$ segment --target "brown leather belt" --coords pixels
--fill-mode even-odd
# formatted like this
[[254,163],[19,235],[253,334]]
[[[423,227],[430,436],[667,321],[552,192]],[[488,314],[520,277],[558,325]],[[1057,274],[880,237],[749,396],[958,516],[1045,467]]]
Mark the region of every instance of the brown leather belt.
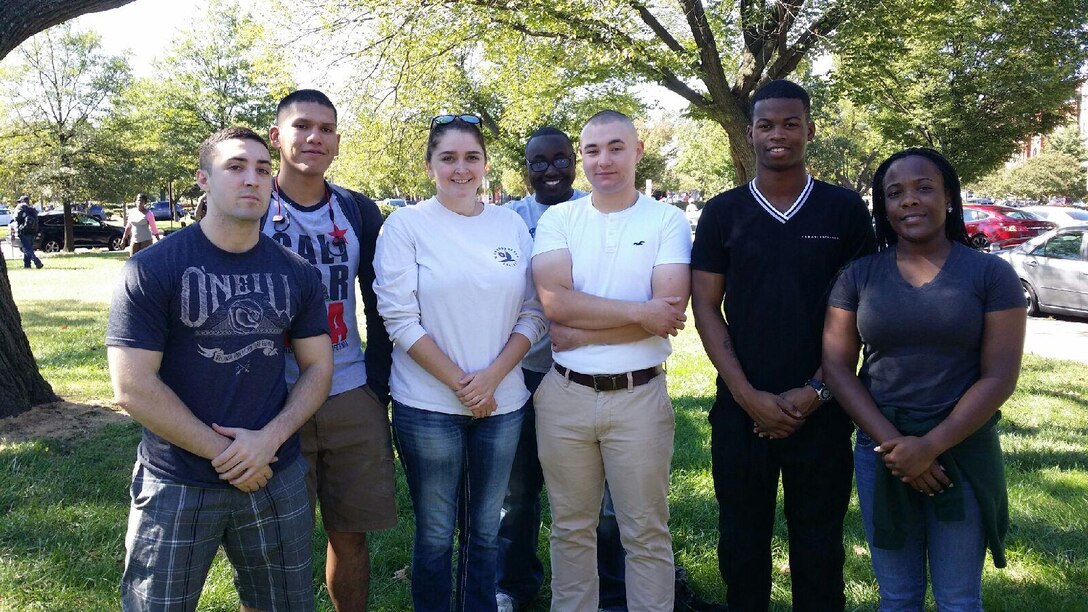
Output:
[[602,374],[592,375],[575,372],[555,363],[554,368],[558,373],[571,381],[584,386],[592,388],[596,391],[609,391],[624,390],[645,384],[662,373],[660,366],[656,366],[632,372],[615,374]]

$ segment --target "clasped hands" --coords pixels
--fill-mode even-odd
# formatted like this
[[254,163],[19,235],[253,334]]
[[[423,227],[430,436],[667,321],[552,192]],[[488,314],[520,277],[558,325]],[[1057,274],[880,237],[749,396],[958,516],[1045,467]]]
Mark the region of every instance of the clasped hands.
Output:
[[925,437],[907,436],[898,436],[884,441],[873,450],[881,455],[886,467],[903,482],[920,493],[932,496],[953,485],[942,467],[937,460],[940,451],[933,447]]
[[274,453],[279,446],[260,430],[251,430],[242,428],[224,427],[214,423],[211,428],[217,433],[230,439],[232,443],[210,462],[221,478],[243,492],[252,493],[266,486],[273,474],[270,464],[278,460]]
[[457,381],[454,391],[458,399],[472,414],[473,418],[483,418],[488,416],[498,409],[494,394],[502,378],[489,367],[475,372],[467,373]]
[[778,395],[768,392],[755,390],[738,400],[742,407],[756,423],[752,431],[762,438],[780,439],[788,437],[803,425],[806,419],[820,404],[819,397],[809,386],[791,389]]

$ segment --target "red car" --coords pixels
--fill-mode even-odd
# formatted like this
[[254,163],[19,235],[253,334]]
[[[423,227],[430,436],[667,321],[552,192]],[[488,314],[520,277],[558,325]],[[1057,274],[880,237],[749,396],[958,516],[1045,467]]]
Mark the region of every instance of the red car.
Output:
[[965,205],[963,207],[963,215],[969,240],[972,246],[981,250],[989,248],[1003,249],[1019,244],[1056,227],[1055,223],[1043,220],[1029,212],[1010,207],[995,205]]

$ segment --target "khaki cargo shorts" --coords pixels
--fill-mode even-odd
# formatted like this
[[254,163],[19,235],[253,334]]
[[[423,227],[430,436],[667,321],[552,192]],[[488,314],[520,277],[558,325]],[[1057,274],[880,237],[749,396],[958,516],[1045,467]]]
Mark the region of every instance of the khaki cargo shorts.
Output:
[[299,430],[302,453],[309,465],[307,484],[312,508],[319,501],[324,527],[331,532],[368,532],[392,528],[398,523],[394,492],[394,465],[388,411],[369,387],[365,385],[328,398],[319,410]]

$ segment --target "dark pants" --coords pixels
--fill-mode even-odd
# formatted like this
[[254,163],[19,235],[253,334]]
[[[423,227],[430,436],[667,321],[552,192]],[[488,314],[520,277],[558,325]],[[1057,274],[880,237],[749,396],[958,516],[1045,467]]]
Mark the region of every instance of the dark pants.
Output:
[[32,261],[37,268],[43,266],[40,260],[36,255],[34,249],[34,240],[35,236],[31,235],[20,235],[19,238],[22,250],[23,250],[23,258],[24,268],[30,268]]
[[776,441],[761,439],[752,432],[753,421],[737,406],[716,406],[711,418],[712,432],[711,446],[715,492],[719,507],[719,568],[727,589],[727,605],[733,611],[763,611],[769,609],[772,565],[771,543],[774,526],[779,473],[784,488],[784,508],[789,538],[789,559],[794,611],[831,611],[844,609],[843,548],[843,523],[850,499],[853,462],[848,428],[842,423],[831,423],[829,419],[812,419],[793,435],[804,436],[804,440]]
[[[525,605],[536,597],[544,578],[543,566],[537,554],[541,515],[541,497],[544,481],[537,451],[534,405],[531,397],[526,406],[517,453],[513,464],[507,493],[504,501],[499,536],[498,590],[510,595],[520,605]],[[606,486],[603,506],[597,530],[597,559],[600,584],[600,607],[605,608],[622,608],[626,606],[624,555],[611,498]],[[545,374],[523,369],[526,385],[531,393],[535,392]]]

